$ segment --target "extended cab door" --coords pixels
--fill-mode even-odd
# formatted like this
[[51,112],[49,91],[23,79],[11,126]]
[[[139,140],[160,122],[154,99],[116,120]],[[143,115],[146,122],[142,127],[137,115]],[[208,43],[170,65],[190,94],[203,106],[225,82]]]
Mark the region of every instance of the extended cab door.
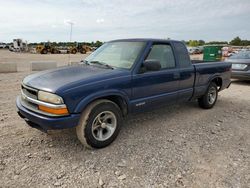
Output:
[[194,87],[195,75],[195,71],[194,67],[191,63],[190,59],[186,46],[181,42],[173,42],[174,46],[176,59],[178,62],[180,77],[179,88],[178,97],[177,101],[179,102],[183,101],[187,101],[192,98]]
[[[153,43],[151,47],[144,60],[158,60],[161,65],[161,69],[157,71],[149,71],[143,72],[139,71],[133,75],[132,80],[132,99],[131,103],[133,112],[150,109],[154,107],[159,106],[170,103],[175,103],[177,99],[179,80],[179,71],[176,65],[176,61],[174,55],[172,47],[169,43]],[[143,68],[143,62],[140,67]]]

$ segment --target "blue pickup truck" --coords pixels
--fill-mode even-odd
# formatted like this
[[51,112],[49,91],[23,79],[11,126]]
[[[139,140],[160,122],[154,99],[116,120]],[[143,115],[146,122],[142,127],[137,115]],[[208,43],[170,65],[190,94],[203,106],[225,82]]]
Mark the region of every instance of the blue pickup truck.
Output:
[[21,96],[17,97],[16,103],[19,115],[32,127],[37,128],[46,132],[50,129],[59,129],[76,127],[76,133],[81,143],[88,147],[95,148],[102,148],[112,143],[117,136],[121,127],[124,118],[127,114],[141,112],[155,108],[176,103],[194,100],[198,100],[199,106],[205,109],[212,108],[215,104],[218,96],[218,92],[230,86],[231,67],[231,63],[221,62],[191,62],[186,47],[182,42],[171,40],[147,39],[124,39],[107,42],[90,55],[77,66],[64,67],[40,72],[27,76],[23,81],[21,85]]

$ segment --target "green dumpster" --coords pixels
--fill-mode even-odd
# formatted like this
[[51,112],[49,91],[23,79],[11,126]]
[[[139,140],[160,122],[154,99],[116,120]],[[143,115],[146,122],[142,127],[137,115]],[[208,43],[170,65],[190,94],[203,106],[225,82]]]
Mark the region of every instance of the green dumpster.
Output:
[[203,55],[203,60],[206,61],[220,61],[222,57],[222,47],[224,46],[220,45],[206,45],[208,46],[204,46]]

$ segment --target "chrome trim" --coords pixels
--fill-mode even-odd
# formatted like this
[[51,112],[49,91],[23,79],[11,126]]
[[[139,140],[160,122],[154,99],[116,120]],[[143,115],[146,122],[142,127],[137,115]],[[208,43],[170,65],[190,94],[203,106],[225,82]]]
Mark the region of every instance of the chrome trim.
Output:
[[38,90],[25,85],[23,84],[25,83],[20,84],[25,88],[33,91],[37,93],[38,93]]
[[22,106],[31,111],[39,114],[48,116],[53,117],[58,117],[67,116],[65,115],[61,115],[53,114],[38,110],[37,108],[34,108],[27,104],[26,105],[26,101],[23,100],[21,96],[19,96],[20,100]]
[[35,104],[45,106],[45,107],[57,109],[66,108],[66,105],[64,104],[57,105],[55,104],[48,103],[41,101],[31,98],[24,94],[24,93],[21,89],[21,94],[23,98],[23,99]]

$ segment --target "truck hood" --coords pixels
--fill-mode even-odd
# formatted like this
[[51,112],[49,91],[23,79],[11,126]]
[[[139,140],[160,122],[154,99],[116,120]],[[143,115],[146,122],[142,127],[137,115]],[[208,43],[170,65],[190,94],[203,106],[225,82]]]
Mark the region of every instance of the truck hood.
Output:
[[79,66],[63,67],[59,68],[40,72],[30,75],[24,78],[23,83],[23,84],[33,88],[50,92],[55,93],[60,89],[72,87],[76,86],[80,84],[82,85],[87,84],[91,84],[91,82],[102,81],[109,78],[119,77],[124,75],[128,75],[129,71],[117,69],[109,69],[96,66],[84,65],[77,65]]

